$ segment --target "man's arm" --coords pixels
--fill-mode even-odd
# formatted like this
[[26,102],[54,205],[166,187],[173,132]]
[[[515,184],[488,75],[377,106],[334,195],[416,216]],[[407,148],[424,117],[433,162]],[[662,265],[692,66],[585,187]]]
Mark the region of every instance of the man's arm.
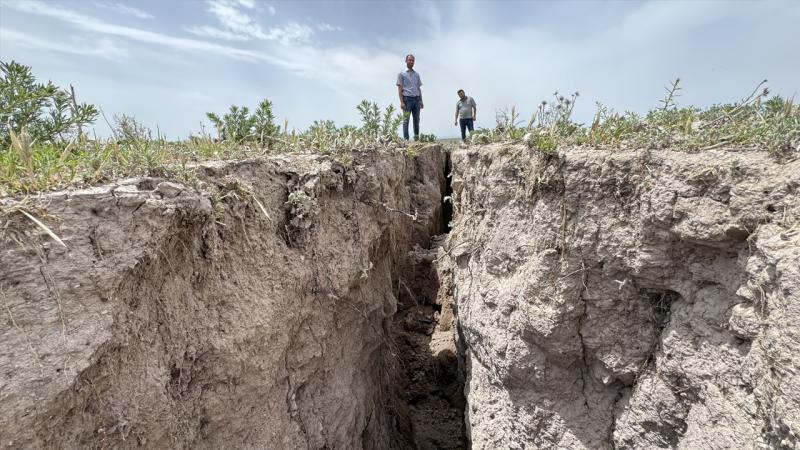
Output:
[[420,109],[422,109],[425,107],[424,106],[421,87],[422,85],[421,76],[420,78],[419,73],[417,73],[417,78],[419,95],[420,99]]
[[459,111],[458,102],[456,106],[455,113],[454,124],[457,125],[458,125],[458,115]]
[[398,88],[398,92],[401,110],[405,111],[405,104],[403,94],[403,82],[402,73],[399,73],[398,75],[396,84]]
[[473,121],[477,120],[477,107],[475,102],[473,98],[472,101],[472,115]]

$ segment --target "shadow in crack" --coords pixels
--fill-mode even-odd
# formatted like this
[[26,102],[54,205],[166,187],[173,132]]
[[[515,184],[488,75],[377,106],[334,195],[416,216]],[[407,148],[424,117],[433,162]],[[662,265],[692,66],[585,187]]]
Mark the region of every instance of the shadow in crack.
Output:
[[415,446],[420,449],[466,449],[464,414],[465,403],[462,382],[460,378],[453,330],[451,326],[452,315],[442,315],[443,305],[436,303],[439,284],[433,261],[444,234],[432,240],[431,250],[416,249],[409,257],[410,265],[403,271],[408,281],[398,280],[398,311],[395,316],[392,331],[401,367],[400,381],[411,417]]
[[457,357],[454,348],[452,332],[439,329],[438,322],[439,315],[431,305],[416,305],[397,313],[395,321],[394,334],[402,369],[401,380],[404,394],[410,410],[415,443],[418,449],[465,449],[463,410],[465,405],[463,393],[463,385],[459,382]]

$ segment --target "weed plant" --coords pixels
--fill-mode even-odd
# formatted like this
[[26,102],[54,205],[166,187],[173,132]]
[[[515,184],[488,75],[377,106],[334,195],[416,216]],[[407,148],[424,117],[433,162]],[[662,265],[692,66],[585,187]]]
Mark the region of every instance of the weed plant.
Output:
[[0,146],[7,148],[17,136],[21,139],[29,139],[33,142],[44,144],[64,143],[82,135],[82,127],[94,121],[99,113],[94,105],[77,102],[74,90],[70,85],[70,90],[60,89],[51,82],[39,83],[33,75],[31,68],[13,61],[7,63],[0,61]]
[[666,89],[666,93],[659,106],[642,117],[632,112],[619,113],[599,103],[591,125],[586,126],[572,121],[572,111],[579,96],[577,92],[569,97],[554,93],[554,100],[542,102],[527,124],[523,124],[515,107],[499,111],[496,116],[496,128],[477,130],[473,139],[478,142],[523,141],[544,152],[554,152],[558,147],[587,146],[602,148],[669,148],[689,150],[706,150],[725,146],[766,150],[776,155],[796,155],[800,149],[800,110],[793,100],[775,96],[768,98],[770,92],[765,86],[766,80],[762,81],[749,96],[736,103],[715,105],[703,110],[693,107],[679,107],[676,101],[680,91],[680,79],[676,79]]

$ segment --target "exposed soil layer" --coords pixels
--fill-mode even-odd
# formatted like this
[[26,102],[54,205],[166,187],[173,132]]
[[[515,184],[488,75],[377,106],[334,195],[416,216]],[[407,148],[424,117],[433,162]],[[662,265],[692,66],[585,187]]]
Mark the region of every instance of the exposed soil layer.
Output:
[[[426,248],[441,226],[445,154],[434,145],[413,158],[400,153],[359,155],[346,167],[325,156],[283,156],[257,160],[202,165],[196,189],[156,179],[126,180],[107,187],[45,195],[43,203],[24,206],[67,244],[64,248],[20,212],[2,215],[0,294],[3,319],[0,323],[0,442],[4,447],[123,448],[414,448],[412,417],[401,390],[403,383],[391,330],[398,302],[395,291],[412,247]],[[18,205],[6,198],[3,211]]]
[[457,314],[458,344],[464,355],[467,399],[466,420],[473,449],[568,448],[572,449],[639,448],[798,448],[800,442],[800,160],[777,160],[766,152],[718,150],[695,153],[669,151],[572,149],[549,155],[522,146],[497,144],[453,152],[455,223],[442,252],[440,275],[443,284],[450,283]]

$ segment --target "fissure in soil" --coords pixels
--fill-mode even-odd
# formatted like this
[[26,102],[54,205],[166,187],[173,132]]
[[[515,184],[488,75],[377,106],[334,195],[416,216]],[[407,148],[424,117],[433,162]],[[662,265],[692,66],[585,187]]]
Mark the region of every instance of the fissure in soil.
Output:
[[464,421],[465,400],[463,390],[463,377],[459,377],[459,368],[453,331],[453,318],[451,305],[441,303],[448,301],[449,297],[439,295],[439,282],[435,265],[438,251],[446,239],[452,217],[450,174],[451,168],[449,153],[446,158],[441,233],[432,237],[428,249],[416,247],[409,255],[407,268],[404,272],[408,279],[399,278],[397,285],[398,309],[394,319],[393,334],[401,364],[403,389],[413,425],[414,443],[418,449],[467,449]]

